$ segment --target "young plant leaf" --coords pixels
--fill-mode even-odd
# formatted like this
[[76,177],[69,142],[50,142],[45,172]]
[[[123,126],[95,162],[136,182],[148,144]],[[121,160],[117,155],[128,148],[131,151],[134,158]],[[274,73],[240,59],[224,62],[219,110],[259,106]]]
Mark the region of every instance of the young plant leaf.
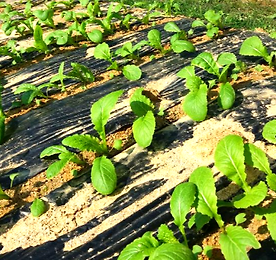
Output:
[[55,146],[51,146],[46,148],[41,152],[40,157],[41,158],[48,156],[56,155],[57,154],[69,152],[68,151],[64,146],[60,145],[53,145]]
[[93,30],[89,33],[87,35],[90,40],[95,43],[101,43],[103,40],[103,34],[100,30],[96,29]]
[[47,46],[43,39],[43,33],[42,28],[38,25],[37,24],[34,30],[34,40],[35,38],[34,46],[35,48],[46,53],[47,52],[49,51]]
[[169,22],[165,24],[164,29],[165,31],[172,32],[180,33],[181,31],[177,25],[176,26],[175,22]]
[[55,31],[49,34],[45,39],[45,43],[48,45],[54,42],[55,41],[57,45],[65,45],[69,40],[69,36],[67,32],[60,30],[55,30]]
[[235,216],[235,221],[237,226],[238,225],[244,223],[246,220],[245,216],[247,215],[244,213],[239,213],[239,214]]
[[194,52],[195,51],[195,47],[194,46],[190,41],[184,40],[175,40],[174,42],[173,40],[172,46],[171,46],[174,52],[176,53],[180,53],[184,51],[190,52]]
[[217,211],[218,210],[217,203],[217,199],[215,185],[212,171],[209,168],[205,167],[200,167],[195,170],[194,170],[189,179],[189,182],[191,182],[195,184],[198,192],[196,206],[196,211],[211,218],[215,218],[215,219],[218,224],[221,228],[224,224],[220,216]]
[[119,98],[122,94],[124,90],[117,90],[119,91],[112,92],[105,96],[100,99],[93,104],[91,108],[91,119],[95,127],[94,127],[100,136],[102,140],[105,140],[105,126],[110,116],[110,113],[112,109],[113,109]]
[[155,248],[159,246],[159,242],[153,237],[151,232],[147,232],[140,238],[138,238],[124,248],[120,255],[119,254],[118,260],[143,260],[147,257],[148,257],[154,252]]
[[268,59],[269,55],[266,48],[263,44],[261,40],[258,36],[254,36],[247,38],[242,44],[239,53],[239,54],[244,55],[252,56],[263,57],[268,63]]
[[220,75],[219,70],[219,68],[211,53],[207,52],[202,52],[204,53],[200,53],[197,57],[192,60],[191,65],[196,66],[205,70],[209,73],[214,75],[219,76]]
[[275,226],[276,218],[276,212],[272,212],[274,213],[265,214],[265,216],[267,223],[267,227],[271,236],[275,243],[276,239],[276,224]]
[[153,111],[154,107],[154,106],[150,99],[146,97],[146,96],[142,94],[143,90],[143,88],[137,88],[131,97],[130,101],[130,105],[133,112],[139,117],[146,115],[147,112],[149,111]]
[[128,65],[124,66],[122,71],[124,76],[129,80],[134,81],[139,80],[141,78],[142,72],[140,68],[138,66],[134,65]]
[[250,144],[246,143],[245,145],[244,143],[244,149],[245,163],[250,166],[257,168],[267,174],[272,174],[267,156],[266,155],[261,149],[252,144]]
[[221,66],[227,65],[234,64],[237,62],[237,58],[236,58],[235,54],[227,52],[223,52],[225,53],[222,53],[218,56],[217,61]]
[[241,187],[245,190],[249,189],[248,185],[246,182],[246,177],[244,161],[244,151],[243,140],[240,136],[232,135],[228,135],[219,141],[215,151],[215,166],[225,175],[231,180]]
[[276,174],[272,174],[274,173],[270,174],[266,176],[266,180],[268,184],[268,185],[270,188],[271,189],[274,191],[276,191]]
[[192,65],[188,66],[187,66],[180,70],[177,74],[177,76],[185,79],[191,78],[196,76],[195,73],[195,71],[194,66],[190,66]]
[[81,151],[94,151],[99,153],[103,153],[104,151],[100,143],[100,140],[96,137],[87,134],[85,135],[76,134],[69,136],[62,140],[62,143],[63,145],[78,149]]
[[220,106],[224,109],[230,109],[233,105],[235,101],[235,92],[233,88],[229,82],[225,82],[227,83],[221,85],[220,87],[218,101]]
[[163,244],[156,248],[154,252],[150,255],[149,260],[154,260],[158,259],[167,260],[184,260],[182,259],[189,260],[195,260],[195,257],[191,249],[184,245],[179,243],[169,243],[167,244]]
[[262,135],[264,138],[265,139],[270,142],[274,144],[276,144],[276,120],[271,120],[270,122],[266,123],[263,129]]
[[[46,171],[46,176],[49,180],[50,179],[58,175],[65,166],[70,160],[70,159],[74,157],[73,156],[72,154],[71,157],[69,158],[67,158],[67,157],[57,161],[50,165]],[[72,153],[68,152],[69,153],[71,154]]]
[[249,190],[244,194],[236,196],[234,199],[233,205],[237,208],[245,208],[245,209],[249,207],[255,206],[262,202],[265,198],[267,194],[267,187],[265,183],[261,181],[258,185],[254,186],[253,188]]
[[7,200],[11,199],[3,190],[0,184],[0,200]]
[[140,147],[144,148],[148,147],[151,143],[152,141],[156,123],[155,122],[155,118],[153,113],[150,109],[144,116],[139,117],[134,121],[133,126],[133,135],[135,140],[138,144]]
[[189,212],[190,211],[195,199],[196,190],[196,186],[193,183],[189,182],[184,182],[186,183],[179,184],[174,190],[171,198],[170,205],[171,213],[174,219],[174,223],[179,227],[183,225],[186,221],[186,217]]
[[112,193],[115,189],[117,184],[117,177],[114,165],[113,164],[110,159],[106,158],[106,156],[102,156],[95,159],[91,170],[91,178],[93,186],[97,191],[103,195],[108,195]]
[[178,243],[178,241],[174,235],[173,231],[169,229],[169,227],[165,224],[161,224],[159,228],[158,227],[158,232],[157,236],[160,242],[161,241],[163,243]]
[[34,217],[38,217],[45,213],[47,210],[47,208],[43,200],[36,198],[33,202],[30,209],[31,209],[31,213]]
[[160,31],[156,29],[153,29],[148,32],[148,39],[150,43],[151,46],[161,51],[163,51],[163,47],[161,43],[161,35]]
[[194,120],[197,121],[201,121],[205,119],[207,115],[207,96],[208,90],[206,84],[201,84],[198,90],[196,91],[192,91],[186,95],[183,104],[183,109],[185,113]]
[[261,246],[260,244],[254,236],[253,234],[239,226],[233,226],[231,225],[226,227],[226,232],[221,234],[219,240],[219,244],[220,242],[222,252],[225,257],[226,260],[238,259],[241,260],[249,260],[246,249],[249,247],[252,247],[256,249],[260,248]]
[[98,44],[95,48],[94,53],[94,57],[97,59],[102,59],[106,60],[110,62],[112,61],[111,56],[111,54],[110,49],[108,44],[104,42],[105,43]]

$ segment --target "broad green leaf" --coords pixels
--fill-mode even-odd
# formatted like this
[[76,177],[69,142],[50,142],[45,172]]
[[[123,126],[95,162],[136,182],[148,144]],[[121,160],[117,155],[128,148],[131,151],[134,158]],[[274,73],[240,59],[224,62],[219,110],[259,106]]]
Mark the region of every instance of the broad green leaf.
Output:
[[82,165],[86,163],[85,162],[79,159],[79,158],[75,153],[71,152],[65,152],[67,153],[62,153],[58,156],[60,160],[67,160],[68,162],[70,161],[75,163],[78,164]]
[[215,26],[211,26],[207,31],[206,34],[208,37],[212,39],[213,38],[217,35],[218,35],[219,28]]
[[78,149],[81,151],[93,151],[97,152],[102,153],[104,152],[100,143],[100,140],[97,138],[93,136],[87,134],[85,135],[76,134],[74,135],[69,136],[62,140],[62,143],[63,145]]
[[31,212],[34,217],[38,217],[40,216],[47,211],[47,208],[43,200],[36,198],[33,202],[30,209],[31,209]]
[[39,50],[46,52],[48,51],[48,48],[46,44],[43,40],[43,33],[42,28],[38,25],[36,25],[34,31],[34,40],[35,38],[34,47],[37,48]]
[[266,177],[266,178],[269,188],[273,190],[274,191],[276,191],[276,174],[268,174]]
[[211,218],[215,218],[215,219],[220,227],[224,226],[223,225],[223,222],[220,215],[217,212],[218,209],[217,204],[217,198],[216,193],[215,184],[212,171],[209,168],[205,167],[200,167],[193,171],[193,172],[190,176],[189,181],[195,184],[197,188],[198,194],[197,200],[196,211]]
[[211,53],[207,52],[200,53],[197,57],[192,60],[191,65],[193,65],[201,68],[205,70],[209,73],[218,76],[220,75],[219,70],[219,68]]
[[263,44],[261,40],[258,36],[254,36],[247,38],[242,44],[239,53],[239,54],[243,55],[254,56],[258,56],[262,57],[267,61],[268,61],[269,53],[268,55],[267,49]]
[[261,149],[252,144],[247,144],[249,143],[245,144],[244,145],[244,149],[245,163],[250,166],[257,168],[261,171],[265,172],[267,174],[272,174],[267,156],[266,155]]
[[104,128],[110,116],[111,111],[114,107],[117,102],[119,97],[123,94],[123,90],[117,90],[119,91],[112,92],[105,96],[100,99],[93,104],[91,108],[91,119],[95,127],[94,127],[101,137],[103,140],[105,137],[105,130]]
[[180,53],[184,51],[190,52],[194,52],[195,51],[195,47],[194,46],[190,41],[184,40],[175,40],[172,44],[172,48],[175,53]]
[[191,26],[192,26],[192,28],[205,26],[205,23],[203,21],[199,20],[195,20],[195,22],[194,20]]
[[202,85],[206,85],[202,79],[200,77],[196,76],[190,76],[192,77],[187,77],[185,86],[191,91],[193,92],[197,92],[202,86]]
[[117,177],[114,165],[113,164],[110,159],[109,159],[104,156],[102,156],[95,159],[91,170],[91,178],[93,186],[98,192],[104,195],[108,195],[112,193],[115,189],[117,184]]
[[131,97],[130,101],[130,105],[132,110],[136,115],[140,117],[146,115],[147,112],[149,111],[153,111],[154,107],[154,106],[150,99],[146,97],[146,96],[142,94],[143,90],[143,88],[137,88]]
[[271,120],[270,122],[266,123],[263,129],[262,136],[263,134],[264,139],[265,139],[270,142],[274,144],[276,144],[276,120]]
[[183,107],[184,112],[195,121],[201,121],[205,119],[207,115],[207,96],[208,90],[206,85],[202,83],[197,91],[193,91],[186,95],[184,100]]
[[173,231],[169,229],[169,227],[165,224],[161,224],[159,228],[158,227],[158,232],[157,236],[159,240],[160,241],[164,243],[178,243],[178,241],[174,235]]
[[246,220],[245,216],[247,215],[244,213],[239,213],[239,214],[235,216],[235,221],[237,226],[238,225],[245,222]]
[[46,171],[46,177],[49,179],[54,177],[58,175],[65,166],[70,160],[71,159],[65,158],[61,160],[59,160],[50,165]]
[[195,185],[194,184],[190,182],[186,182],[186,183],[179,184],[174,190],[171,199],[170,205],[171,213],[174,219],[174,223],[179,227],[183,225],[186,220],[186,217],[190,210],[195,199],[196,189]]
[[276,218],[276,212],[272,212],[274,213],[265,214],[265,217],[267,221],[267,227],[271,236],[275,243],[276,241],[276,224],[275,226]]
[[134,81],[139,80],[141,78],[142,72],[140,68],[138,66],[134,65],[128,65],[124,66],[122,71],[124,76],[129,80]]
[[211,218],[209,216],[201,214],[202,213],[196,212],[197,213],[193,214],[191,218],[189,219],[188,223],[188,227],[191,228],[195,223],[197,231],[201,230],[204,225],[210,222]]
[[220,106],[224,109],[230,109],[233,105],[235,101],[235,92],[233,88],[229,82],[225,83],[220,86],[219,95],[218,101]]
[[187,66],[180,70],[177,74],[177,76],[182,78],[186,79],[197,76],[195,75],[195,71],[194,66],[190,66],[192,65],[188,66]]
[[150,255],[149,260],[158,260],[156,259],[165,260],[191,260],[195,260],[195,257],[191,249],[190,249],[182,244],[178,243],[170,243],[166,244],[163,244],[156,248],[154,252]]
[[69,152],[68,151],[64,146],[60,145],[54,145],[49,147],[48,147],[43,150],[40,155],[40,158],[42,158],[46,156],[51,156],[57,154]]
[[205,12],[204,16],[206,20],[210,22],[214,25],[216,26],[220,26],[220,20],[223,14],[223,12],[222,11],[216,12],[213,10],[211,9],[206,12]]
[[163,47],[161,43],[161,35],[160,31],[156,29],[153,29],[148,32],[148,38],[151,46],[159,50],[163,50]]
[[233,205],[237,208],[245,208],[245,209],[249,207],[255,206],[262,202],[265,198],[267,194],[267,187],[265,183],[261,181],[258,185],[255,186],[244,194],[236,196],[234,199]]
[[11,199],[3,190],[0,184],[0,200],[7,200]]
[[221,234],[219,240],[219,244],[220,242],[222,252],[226,260],[231,260],[235,259],[242,260],[249,260],[246,249],[249,247],[252,247],[256,249],[260,248],[261,246],[253,234],[239,226],[233,226],[231,225],[226,227],[226,232]]
[[57,30],[53,32],[48,35],[45,39],[45,43],[48,45],[52,43],[55,38],[57,45],[64,45],[68,42],[69,38],[69,36],[67,32],[61,30]]
[[14,94],[17,94],[28,91],[37,91],[38,89],[37,87],[33,85],[28,83],[23,83],[25,84],[21,84],[14,92]]
[[145,115],[136,119],[133,124],[133,135],[135,140],[138,144],[139,146],[143,148],[147,147],[151,144],[153,137],[153,136],[155,129],[155,118],[153,112],[149,110]]
[[244,149],[243,140],[240,136],[234,135],[228,135],[219,141],[215,151],[215,166],[225,175],[231,180],[241,187],[246,190],[249,187],[246,183],[246,177],[244,161]]
[[118,258],[118,260],[143,260],[147,257],[151,255],[151,254],[155,249],[155,248],[159,246],[159,242],[153,237],[151,232],[147,232],[140,238],[138,238],[124,248]]
[[225,53],[222,53],[218,56],[217,61],[221,66],[227,65],[234,64],[237,62],[237,58],[236,58],[235,54],[227,52],[223,52]]
[[111,61],[111,56],[110,49],[108,44],[104,42],[105,43],[98,44],[95,48],[94,53],[94,57],[97,59],[103,59],[109,61]]
[[100,30],[96,29],[93,30],[89,33],[87,35],[90,40],[95,43],[101,43],[103,40],[103,34]]
[[222,83],[227,83],[228,81],[228,72],[230,65],[225,65],[227,66],[224,66],[220,73],[219,78],[218,76],[218,81]]
[[176,32],[181,32],[181,31],[177,25],[176,26],[175,22],[169,22],[164,26],[164,30],[170,32],[174,32],[178,33]]

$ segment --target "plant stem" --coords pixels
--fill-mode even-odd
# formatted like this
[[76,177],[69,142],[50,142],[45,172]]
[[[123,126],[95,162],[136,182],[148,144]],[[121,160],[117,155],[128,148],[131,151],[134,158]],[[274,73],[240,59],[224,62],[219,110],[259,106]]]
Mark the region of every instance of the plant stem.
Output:
[[184,228],[184,227],[185,226],[181,225],[180,224],[179,229],[183,237],[185,246],[188,246],[188,243]]

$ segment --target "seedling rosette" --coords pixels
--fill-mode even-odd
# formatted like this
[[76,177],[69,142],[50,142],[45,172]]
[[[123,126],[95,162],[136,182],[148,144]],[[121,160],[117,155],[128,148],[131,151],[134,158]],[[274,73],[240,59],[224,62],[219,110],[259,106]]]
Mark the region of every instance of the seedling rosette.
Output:
[[[60,159],[49,166],[46,172],[47,177],[51,178],[59,174],[68,162],[73,162],[80,165],[85,164],[76,154],[67,150],[65,146],[82,151],[91,151],[96,152],[99,156],[94,160],[91,172],[91,176],[93,187],[99,192],[104,195],[110,194],[115,190],[117,183],[117,177],[114,165],[111,160],[107,157],[109,154],[109,149],[107,145],[105,126],[110,116],[111,111],[124,91],[119,90],[109,94],[100,99],[91,106],[91,119],[95,129],[100,137],[97,137],[86,134],[76,134],[69,136],[62,140],[62,145],[51,146],[45,149],[40,155],[41,158],[47,157],[58,154]],[[118,148],[118,141],[115,146]]]

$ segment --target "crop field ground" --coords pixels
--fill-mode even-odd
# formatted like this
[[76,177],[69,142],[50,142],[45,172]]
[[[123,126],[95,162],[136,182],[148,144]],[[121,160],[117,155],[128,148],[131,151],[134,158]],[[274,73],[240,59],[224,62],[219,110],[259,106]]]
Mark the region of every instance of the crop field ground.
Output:
[[179,260],[276,259],[276,70],[276,1],[169,0],[159,1],[107,1],[91,0],[25,1],[10,0],[0,2],[0,259],[60,259]]

